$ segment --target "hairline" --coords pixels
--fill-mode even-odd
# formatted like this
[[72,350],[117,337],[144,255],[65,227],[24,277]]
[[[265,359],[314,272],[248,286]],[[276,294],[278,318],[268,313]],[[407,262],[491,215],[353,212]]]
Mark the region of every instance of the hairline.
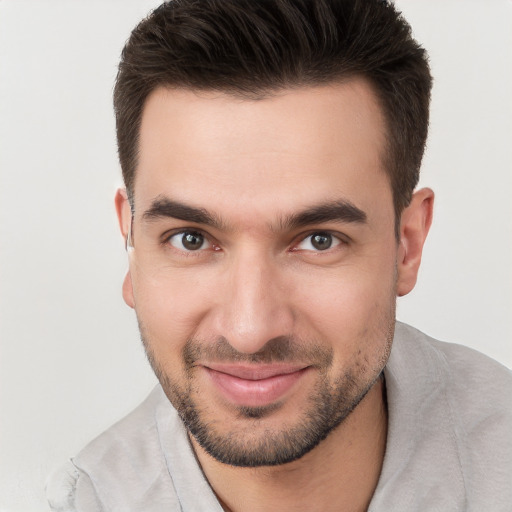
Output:
[[398,240],[401,213],[407,205],[402,205],[397,202],[396,193],[393,181],[393,166],[395,165],[392,146],[392,123],[377,85],[363,72],[348,71],[341,72],[339,76],[323,81],[315,80],[305,81],[291,81],[278,87],[255,87],[251,90],[245,90],[241,88],[217,87],[201,87],[169,82],[156,83],[147,93],[142,103],[137,125],[135,157],[133,163],[132,182],[126,186],[127,194],[131,209],[133,214],[135,208],[134,199],[134,194],[140,151],[140,136],[143,114],[149,99],[157,90],[176,91],[188,91],[198,95],[217,93],[221,96],[229,97],[245,101],[262,101],[294,91],[312,89],[323,87],[331,87],[352,81],[362,80],[369,86],[383,119],[383,146],[380,150],[381,153],[379,157],[384,171],[387,177],[392,194],[395,222],[395,234]]

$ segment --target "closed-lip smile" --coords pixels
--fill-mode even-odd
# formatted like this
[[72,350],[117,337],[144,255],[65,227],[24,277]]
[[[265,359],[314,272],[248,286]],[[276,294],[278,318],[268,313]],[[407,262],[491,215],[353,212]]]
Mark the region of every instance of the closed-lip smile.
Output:
[[310,367],[304,364],[284,363],[256,364],[222,363],[206,363],[202,365],[217,390],[225,400],[238,406],[259,407],[271,404],[282,398],[307,371]]

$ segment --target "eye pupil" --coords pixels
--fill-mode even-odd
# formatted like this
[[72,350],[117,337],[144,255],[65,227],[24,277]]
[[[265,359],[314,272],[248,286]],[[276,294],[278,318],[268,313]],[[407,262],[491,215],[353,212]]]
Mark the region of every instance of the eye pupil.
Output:
[[328,234],[316,234],[311,237],[311,243],[314,248],[318,250],[325,250],[330,248],[332,244],[332,236]]
[[182,243],[185,248],[189,250],[196,250],[202,247],[204,241],[204,237],[198,233],[189,232],[183,234],[182,239]]

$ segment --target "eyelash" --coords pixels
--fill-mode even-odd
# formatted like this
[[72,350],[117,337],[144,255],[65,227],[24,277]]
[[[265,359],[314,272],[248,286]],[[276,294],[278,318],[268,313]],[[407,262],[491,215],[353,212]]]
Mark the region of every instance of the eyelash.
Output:
[[172,245],[171,240],[175,237],[183,236],[187,234],[198,236],[201,236],[205,242],[206,242],[215,250],[220,250],[220,247],[212,241],[212,237],[202,231],[198,229],[189,228],[187,229],[180,229],[179,231],[169,232],[163,235],[161,243],[165,248],[171,248],[180,252],[188,256],[196,256],[202,253],[205,249],[200,248],[196,250],[191,250],[181,249]]
[[[292,245],[291,252],[298,252],[302,250],[316,254],[330,253],[334,249],[340,246],[346,246],[350,242],[346,236],[327,230],[316,230],[301,234],[295,237],[296,242],[294,241]],[[204,232],[198,229],[189,228],[164,234],[162,237],[162,245],[168,248],[170,245],[173,249],[189,256],[199,256],[205,249],[189,250],[181,249],[172,245],[171,238],[188,234],[200,236],[210,245],[207,249],[211,248],[215,251],[218,251],[222,248],[213,241],[211,236]],[[333,243],[324,250],[317,250],[301,249],[297,247],[309,238],[320,235],[325,236],[332,237]]]
[[328,237],[332,238],[331,244],[324,250],[315,250],[301,249],[304,250],[317,254],[329,253],[336,249],[337,247],[348,244],[346,237],[342,237],[341,234],[335,233],[328,230],[320,230],[318,231],[312,231],[306,234],[301,235],[298,237],[299,241],[294,244],[292,251],[299,251],[301,250],[298,246],[304,243],[309,239],[311,239],[309,244],[313,245],[312,239],[316,236]]

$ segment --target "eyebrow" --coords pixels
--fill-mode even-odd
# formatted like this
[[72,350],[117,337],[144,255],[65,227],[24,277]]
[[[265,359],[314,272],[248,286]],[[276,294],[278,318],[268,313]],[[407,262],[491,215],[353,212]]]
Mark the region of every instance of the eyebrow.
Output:
[[[363,224],[367,223],[367,214],[348,200],[338,200],[309,207],[299,212],[285,216],[278,222],[278,231],[291,230],[311,225],[335,221],[347,223]],[[220,230],[226,229],[226,225],[220,218],[203,208],[199,208],[184,204],[159,195],[143,214],[143,220],[152,221],[164,218],[173,218],[185,221],[214,227]]]
[[159,196],[153,200],[149,208],[143,214],[143,220],[153,221],[165,218],[173,218],[185,221],[211,226],[222,229],[223,224],[220,219],[203,208],[199,208],[184,204],[170,199],[166,197]]
[[325,203],[310,207],[298,213],[287,216],[281,220],[279,226],[282,230],[298,228],[316,224],[320,224],[333,221],[346,223],[363,224],[367,223],[367,214],[348,200],[339,200]]

